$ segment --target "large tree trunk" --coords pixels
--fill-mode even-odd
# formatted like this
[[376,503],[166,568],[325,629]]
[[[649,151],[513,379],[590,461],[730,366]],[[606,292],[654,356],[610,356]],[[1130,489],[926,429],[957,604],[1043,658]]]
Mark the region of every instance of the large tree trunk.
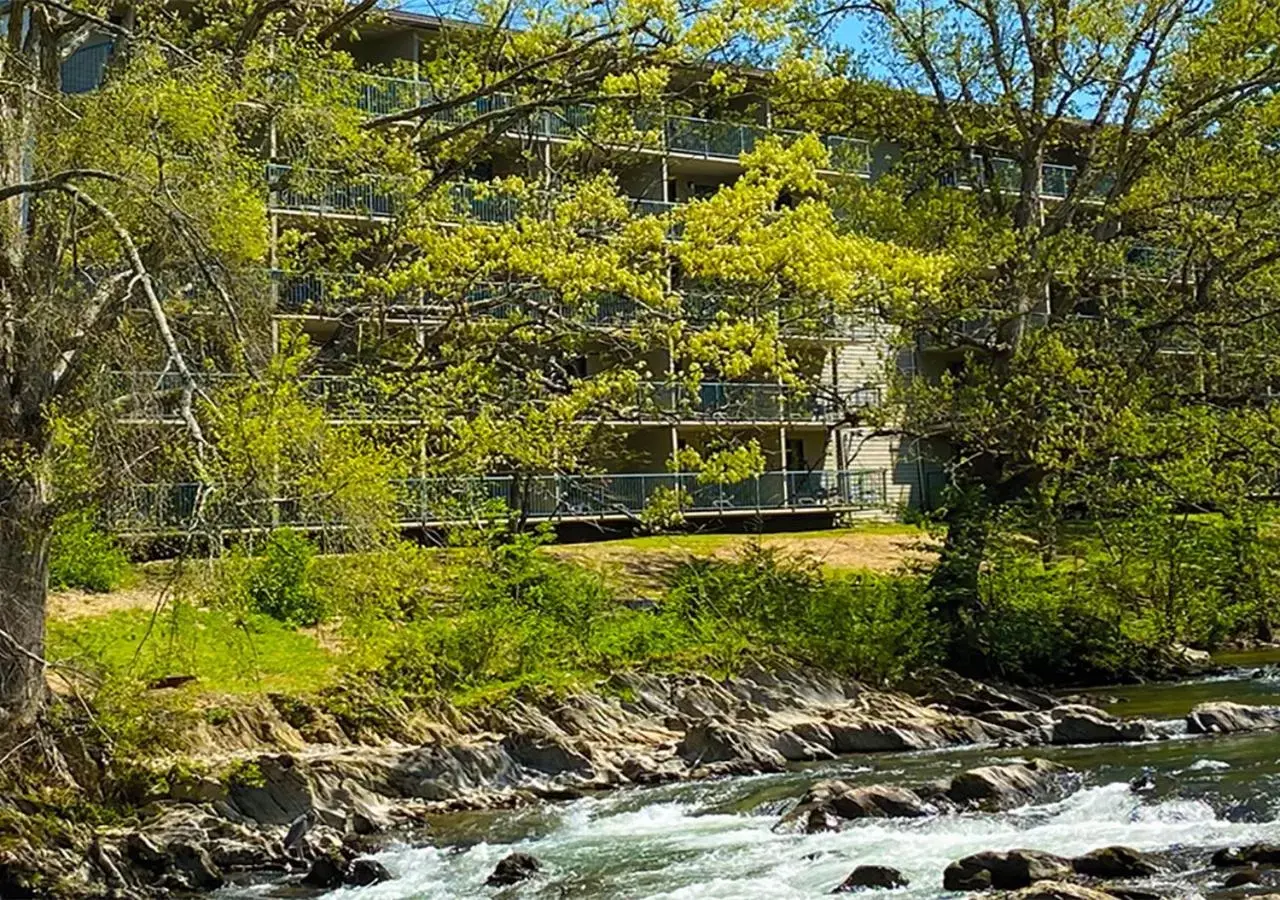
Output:
[[43,706],[46,690],[44,661],[48,550],[51,524],[43,486],[39,479],[19,477],[10,479],[0,478],[0,743],[18,734],[20,728],[33,722]]

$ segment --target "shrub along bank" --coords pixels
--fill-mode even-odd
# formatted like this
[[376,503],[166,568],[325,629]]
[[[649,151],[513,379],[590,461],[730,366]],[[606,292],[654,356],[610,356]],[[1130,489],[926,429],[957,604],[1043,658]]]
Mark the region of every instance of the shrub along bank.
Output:
[[[274,534],[257,555],[242,553],[188,570],[167,607],[52,624],[50,643],[53,658],[88,671],[117,698],[138,697],[143,686],[192,677],[188,694],[316,693],[355,683],[361,695],[384,694],[410,703],[446,699],[463,704],[494,701],[514,691],[557,687],[631,669],[728,673],[748,663],[784,659],[878,682],[892,681],[924,666],[947,663],[939,624],[931,617],[927,573],[884,575],[829,570],[810,557],[790,555],[749,543],[732,558],[690,556],[667,573],[665,592],[652,603],[623,603],[600,573],[544,552],[547,532],[469,531],[441,550],[399,542],[373,552],[322,557],[304,536],[285,531]],[[1092,683],[1160,673],[1176,644],[1211,648],[1225,641],[1268,635],[1274,614],[1275,541],[1261,536],[1253,544],[1242,568],[1240,535],[1220,519],[1182,521],[1175,539],[1131,526],[1120,536],[1082,529],[1049,561],[1022,541],[994,546],[980,576],[979,615],[965,625],[989,675],[1034,684]]]

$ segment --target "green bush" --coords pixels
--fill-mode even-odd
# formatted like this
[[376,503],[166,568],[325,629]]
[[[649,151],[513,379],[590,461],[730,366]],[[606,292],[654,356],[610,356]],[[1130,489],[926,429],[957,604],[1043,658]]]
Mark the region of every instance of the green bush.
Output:
[[49,581],[52,588],[77,588],[98,592],[107,592],[122,586],[131,572],[130,560],[115,538],[97,528],[91,510],[76,510],[60,515],[53,523],[49,554]]
[[564,628],[580,642],[589,641],[598,616],[614,608],[614,601],[600,576],[579,566],[561,561],[538,551],[551,537],[547,528],[532,532],[517,533],[480,548],[480,554],[471,560],[457,586],[462,602],[470,608],[496,611],[511,609]]
[[261,558],[253,560],[247,587],[250,605],[253,610],[282,622],[297,626],[309,626],[317,624],[326,618],[327,606],[324,596],[311,578],[315,549],[306,537],[293,530],[281,528],[271,532]]
[[315,558],[307,575],[314,589],[326,598],[326,611],[331,615],[379,620],[414,620],[430,614],[433,604],[448,598],[455,589],[451,582],[454,574],[443,551],[424,547],[409,541],[395,540],[376,550]]
[[740,635],[743,647],[777,651],[793,659],[871,679],[893,678],[937,658],[933,630],[927,614],[922,581],[911,577],[827,574],[813,559],[785,555],[754,545],[732,560],[694,559],[683,564],[673,573],[668,602],[673,611],[706,641],[723,641],[726,634]]
[[1157,674],[1169,664],[1175,644],[1212,649],[1231,639],[1269,636],[1280,585],[1280,548],[1256,526],[1218,516],[1189,516],[1158,510],[1135,513],[1124,519],[1096,520],[1076,527],[1066,555],[1045,560],[1025,538],[995,541],[987,550],[980,576],[978,605],[964,614],[965,645],[991,674],[1017,680],[1052,683],[1097,682]]
[[985,570],[981,582],[981,615],[966,626],[971,641],[993,675],[1016,681],[1036,683],[1078,683],[1116,680],[1149,669],[1157,654],[1153,644],[1129,633],[1124,623],[1132,614],[1097,585],[1094,572],[1045,569],[1037,559],[1005,556]]

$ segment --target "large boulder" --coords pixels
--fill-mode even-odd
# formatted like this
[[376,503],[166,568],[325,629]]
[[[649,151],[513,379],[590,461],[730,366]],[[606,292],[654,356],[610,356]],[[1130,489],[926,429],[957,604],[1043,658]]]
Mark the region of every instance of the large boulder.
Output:
[[1135,849],[1123,846],[1108,846],[1070,860],[1075,873],[1096,878],[1133,878],[1149,876],[1158,873],[1159,867],[1150,856]]
[[1268,843],[1256,843],[1249,845],[1224,848],[1216,852],[1212,858],[1212,864],[1216,867],[1222,868],[1257,865],[1264,866],[1275,866],[1280,865],[1280,844]]
[[1223,881],[1223,886],[1228,889],[1261,883],[1262,879],[1260,870],[1251,867],[1246,869],[1242,869],[1232,872],[1225,877]]
[[890,752],[919,750],[945,746],[951,742],[928,723],[901,722],[896,724],[861,718],[833,719],[826,724],[832,736],[833,748],[839,754],[852,754],[872,752]]
[[181,841],[176,841],[169,844],[167,849],[170,862],[170,868],[181,880],[183,884],[196,891],[208,891],[223,887],[224,877],[205,849],[197,844]]
[[1024,744],[1047,743],[1051,737],[1053,724],[1052,714],[1045,711],[1032,711],[1024,712],[995,710],[978,714],[977,718],[983,722],[1006,730],[1017,736]]
[[1144,740],[1151,736],[1146,723],[1123,721],[1097,708],[1081,705],[1072,704],[1055,708],[1051,713],[1053,721],[1050,740],[1054,744],[1086,744],[1124,742]]
[[688,729],[676,749],[677,754],[691,765],[727,762],[743,762],[760,771],[780,771],[785,767],[786,759],[770,745],[772,736],[762,735],[755,730],[738,723],[711,717],[699,722]]
[[1025,712],[1050,708],[1057,705],[1057,700],[1050,695],[1030,690],[979,682],[941,669],[913,677],[899,687],[923,702],[940,706],[963,713],[978,714],[1000,711]]
[[169,865],[169,858],[159,844],[147,836],[139,832],[129,832],[126,837],[124,843],[124,850],[126,855],[131,862],[155,873],[165,872]]
[[1214,701],[1198,705],[1185,717],[1188,732],[1195,734],[1226,734],[1280,728],[1280,708],[1244,705],[1225,701]]
[[282,754],[274,756],[260,756],[241,774],[234,774],[228,781],[228,801],[237,813],[262,824],[288,825],[302,815],[315,807],[315,799],[306,775],[291,754]]
[[1118,900],[1169,900],[1171,894],[1166,890],[1161,890],[1153,887],[1128,883],[1105,883],[1097,886],[1097,889]]
[[306,887],[320,889],[329,889],[338,887],[342,884],[346,870],[345,862],[340,855],[325,853],[317,856],[312,862],[306,874],[301,880],[301,884]]
[[913,791],[905,788],[887,785],[852,787],[847,791],[832,796],[826,805],[839,817],[845,819],[878,818],[917,818],[926,816],[934,811]]
[[952,891],[985,890],[989,889],[1012,890],[1024,888],[1042,880],[1055,881],[1070,878],[1073,873],[1069,860],[1054,854],[1033,850],[1016,849],[1008,851],[987,851],[965,857],[950,864],[944,872],[944,889]]
[[1005,810],[1052,798],[1061,793],[1064,785],[1073,773],[1070,768],[1042,759],[1034,759],[1027,763],[986,766],[962,772],[952,778],[943,791],[945,797],[957,806],[990,811]]
[[836,754],[829,749],[830,737],[823,743],[814,743],[791,728],[780,732],[775,736],[771,744],[772,748],[788,761],[817,761],[834,759]]
[[832,812],[826,805],[809,808],[806,815],[803,829],[806,834],[813,834],[825,832],[839,832],[842,827],[841,819]]
[[385,866],[376,860],[365,858],[357,858],[350,863],[344,876],[344,883],[354,886],[366,886],[391,880],[393,876]]
[[502,887],[512,885],[531,878],[541,870],[541,865],[537,859],[531,855],[521,852],[513,852],[499,861],[484,884],[490,887]]
[[860,865],[838,886],[831,893],[847,893],[867,889],[891,889],[909,886],[909,880],[897,869],[888,866],[876,865]]
[[552,734],[526,730],[507,735],[501,742],[502,747],[516,763],[525,768],[552,776],[570,772],[590,777],[593,772],[591,761],[564,739]]

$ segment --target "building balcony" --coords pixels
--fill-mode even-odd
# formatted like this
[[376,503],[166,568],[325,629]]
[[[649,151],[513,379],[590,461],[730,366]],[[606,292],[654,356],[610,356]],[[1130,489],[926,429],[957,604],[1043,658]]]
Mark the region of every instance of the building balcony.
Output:
[[[267,186],[270,192],[269,207],[272,212],[391,220],[411,199],[395,177],[371,174],[350,175],[336,171],[300,168],[272,162],[266,169]],[[524,213],[538,213],[538,209],[530,209],[528,199],[505,194],[489,185],[471,182],[459,182],[446,187],[439,217],[440,221],[448,223],[474,222],[501,224],[513,222]],[[674,209],[680,204],[648,198],[626,198],[635,216],[662,215]],[[545,193],[538,195],[547,200],[552,194]]]
[[882,509],[887,506],[887,472],[880,470],[768,472],[733,484],[705,483],[696,473],[637,473],[516,477],[506,476],[448,479],[422,479],[410,485],[420,489],[415,508],[406,508],[406,521],[418,520],[425,524],[447,518],[451,510],[461,510],[496,501],[536,519],[632,517],[641,513],[655,497],[679,491],[685,512],[706,514],[749,513],[773,510]]
[[77,94],[91,92],[101,85],[106,66],[114,48],[114,42],[110,40],[98,40],[81,47],[65,59],[61,65],[61,81],[62,91],[67,94]]
[[[840,420],[849,410],[879,405],[882,389],[872,385],[846,391],[825,385],[810,389],[793,388],[777,384],[705,381],[694,387],[676,383],[656,382],[643,384],[634,396],[623,398],[615,407],[592,416],[590,420],[624,424],[677,424],[826,423]],[[408,383],[401,391],[393,382],[348,375],[310,374],[298,380],[302,398],[325,409],[330,416],[339,421],[391,421],[416,422],[428,402]],[[178,372],[113,372],[110,392],[121,420],[137,423],[179,422],[184,384]],[[228,373],[196,372],[197,386],[212,398],[220,391],[245,383],[245,376]]]
[[704,381],[693,387],[677,383],[654,383],[644,386],[638,405],[640,419],[645,420],[652,416],[659,420],[701,424],[736,423],[797,423],[838,421],[848,410],[875,406],[881,402],[881,389],[873,385],[845,391],[832,386],[803,389],[771,383],[722,382]]
[[[1021,190],[1022,166],[1020,162],[1011,158],[995,157],[990,159],[992,174],[989,182],[981,159],[975,156],[969,167],[961,166],[942,179],[944,185],[963,188],[970,190],[991,185],[997,192],[1015,194]],[[1058,200],[1065,199],[1070,193],[1078,171],[1076,166],[1046,163],[1041,166],[1039,189],[1041,196]],[[1097,185],[1091,190],[1091,196],[1097,198],[1105,194],[1109,187],[1105,182]]]
[[[529,518],[543,520],[624,520],[638,517],[655,498],[679,494],[683,511],[696,516],[825,511],[886,510],[888,505],[888,474],[886,470],[771,471],[734,484],[705,483],[696,473],[632,473],[516,476],[508,475],[423,478],[401,481],[397,518],[402,528],[442,525],[502,505]],[[139,534],[187,531],[198,509],[202,485],[195,483],[132,485],[108,509],[109,518],[121,532]],[[300,499],[290,496],[286,485],[276,497],[244,495],[229,486],[219,486],[207,511],[211,527],[224,531],[257,530],[283,526],[311,529],[342,526],[343,522],[305,511]]]
[[[604,328],[627,326],[646,319],[671,320],[677,312],[651,309],[627,296],[602,292],[570,309],[565,306],[554,291],[534,284],[496,283],[475,285],[450,302],[425,292],[369,300],[362,287],[363,276],[358,273],[269,271],[269,276],[277,291],[276,306],[281,313],[298,315],[339,316],[366,308],[408,319],[434,322],[486,319],[505,320],[518,316],[534,319],[544,316],[574,320],[589,326]],[[784,300],[774,303],[702,287],[680,292],[679,317],[700,327],[715,323],[723,312],[738,318],[761,319],[777,313],[781,332],[790,337],[824,337],[871,341],[881,337],[875,324],[827,309],[816,303]]]
[[[676,115],[649,117],[641,114],[631,117],[637,140],[621,142],[622,147],[641,146],[647,149],[734,162],[770,135],[793,140],[805,132],[770,128],[763,125]],[[428,84],[414,79],[352,72],[334,74],[353,91],[348,102],[373,116],[391,115],[440,101]],[[504,123],[504,129],[517,135],[567,139],[575,137],[593,127],[597,108],[587,103],[518,114],[515,122]],[[871,155],[869,142],[843,135],[817,135],[828,152],[832,172],[870,176]],[[456,127],[492,113],[519,106],[519,98],[507,93],[495,93],[434,113],[429,120],[444,127]],[[644,147],[647,138],[654,144]]]
[[268,205],[271,211],[350,216],[380,219],[391,219],[402,199],[391,178],[375,175],[346,175],[340,172],[297,168],[273,163],[267,166],[267,183],[272,195]]

